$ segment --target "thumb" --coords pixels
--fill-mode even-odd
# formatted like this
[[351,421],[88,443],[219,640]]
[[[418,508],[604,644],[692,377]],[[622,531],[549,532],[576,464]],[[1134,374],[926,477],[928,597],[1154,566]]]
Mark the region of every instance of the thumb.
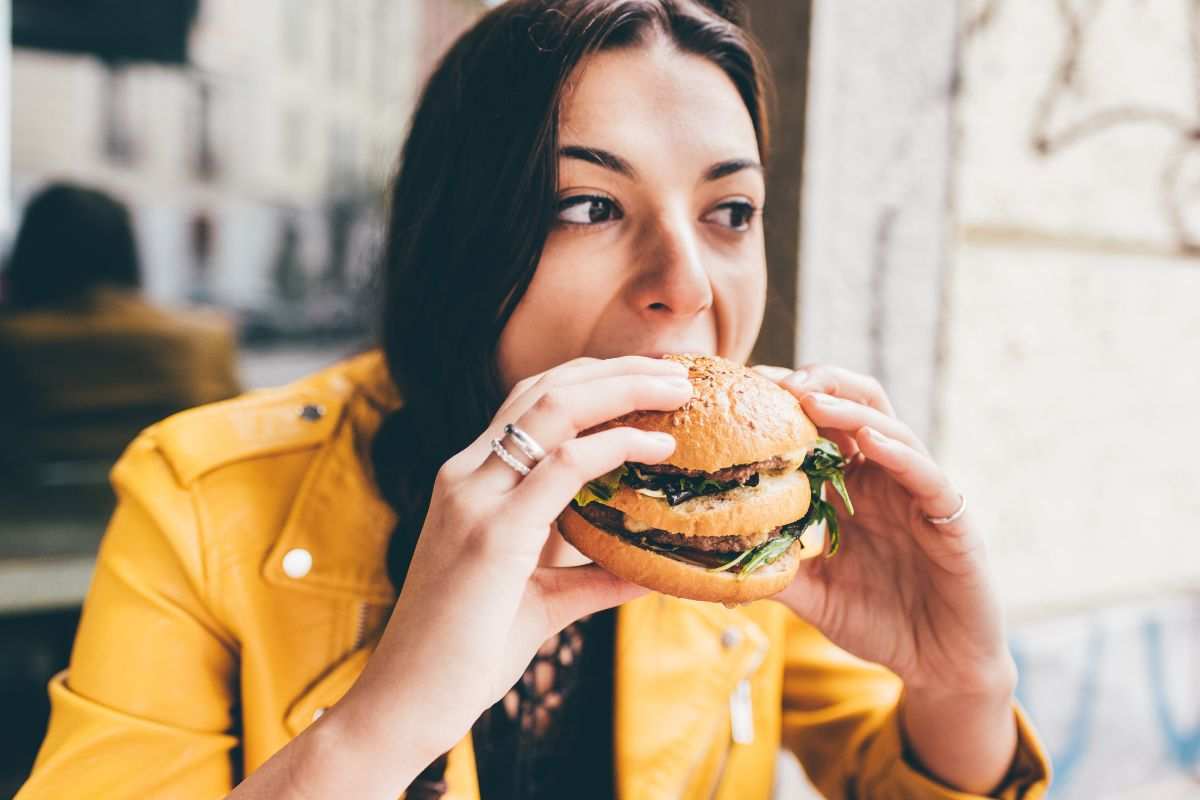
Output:
[[790,584],[772,598],[788,607],[803,620],[820,630],[824,623],[824,614],[827,610],[828,596],[827,586],[817,575],[811,564],[804,562]]
[[617,606],[648,593],[649,590],[611,574],[596,564],[588,564],[574,567],[540,567],[535,570],[533,580],[540,588],[549,623],[555,633],[584,616]]

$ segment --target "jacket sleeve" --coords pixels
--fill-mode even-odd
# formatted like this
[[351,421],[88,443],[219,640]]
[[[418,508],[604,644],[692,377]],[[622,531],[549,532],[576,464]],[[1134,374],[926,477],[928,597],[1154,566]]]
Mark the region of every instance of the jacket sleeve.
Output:
[[[876,800],[982,800],[978,796],[950,789],[913,766],[906,756],[898,712],[902,683],[895,675],[881,667],[856,659],[830,643],[816,630],[789,613],[783,685],[782,742],[800,760],[813,784],[830,800],[869,798]],[[1049,785],[1050,764],[1020,708],[1014,707],[1019,736],[1018,751],[1001,788],[990,797],[1006,800],[1035,800],[1044,797]]]
[[51,715],[48,732],[28,781],[17,795],[18,800],[37,800],[68,797],[139,798],[219,798],[231,791],[236,775],[233,701],[236,696],[237,642],[216,616],[206,596],[201,534],[191,498],[147,432],[132,444],[112,472],[119,501],[102,543],[68,668],[50,682]]

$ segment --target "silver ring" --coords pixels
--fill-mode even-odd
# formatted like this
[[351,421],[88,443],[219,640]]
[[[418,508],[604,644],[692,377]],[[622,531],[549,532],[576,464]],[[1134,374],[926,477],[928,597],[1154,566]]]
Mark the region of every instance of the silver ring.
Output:
[[961,502],[957,510],[950,515],[942,517],[931,517],[925,514],[925,519],[930,523],[936,525],[943,525],[952,523],[956,521],[965,513],[967,506],[967,500],[965,494],[960,493]]
[[515,457],[507,450],[500,439],[492,439],[490,445],[493,452],[503,462],[523,477],[530,473],[530,468],[524,464]]
[[504,432],[507,436],[511,436],[517,446],[527,458],[535,464],[546,457],[546,452],[531,436],[512,423],[505,425]]

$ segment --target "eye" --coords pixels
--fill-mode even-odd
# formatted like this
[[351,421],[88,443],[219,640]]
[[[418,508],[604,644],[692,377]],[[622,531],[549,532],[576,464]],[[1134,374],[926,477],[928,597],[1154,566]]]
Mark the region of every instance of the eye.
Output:
[[619,208],[613,200],[602,196],[586,195],[581,195],[568,198],[560,201],[557,208],[558,220],[563,223],[574,225],[594,225],[622,218],[622,214]]
[[759,209],[749,202],[743,201],[733,201],[720,205],[705,217],[705,221],[712,221],[736,231],[744,231],[749,230],[751,221],[759,213]]

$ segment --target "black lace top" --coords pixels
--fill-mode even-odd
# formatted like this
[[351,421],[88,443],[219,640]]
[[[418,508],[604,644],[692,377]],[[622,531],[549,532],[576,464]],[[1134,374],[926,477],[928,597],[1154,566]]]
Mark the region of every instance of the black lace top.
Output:
[[614,796],[612,711],[615,611],[605,611],[580,620],[543,644],[518,684],[477,722],[473,730],[482,800],[510,799],[533,800],[571,798],[575,800],[609,799]]
[[[498,703],[481,716],[472,730],[482,800],[562,800],[610,800],[615,794],[612,714],[615,622],[616,612],[611,610],[584,617],[547,641],[539,650],[516,686]],[[444,777],[446,762],[445,755],[427,768],[407,790],[406,800],[437,800],[448,790]]]

